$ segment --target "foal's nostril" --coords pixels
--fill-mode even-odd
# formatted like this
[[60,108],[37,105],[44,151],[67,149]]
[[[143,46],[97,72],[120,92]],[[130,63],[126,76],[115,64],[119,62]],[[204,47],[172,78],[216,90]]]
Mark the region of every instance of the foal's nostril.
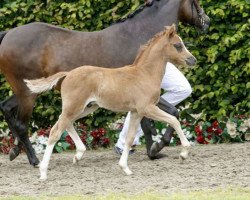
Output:
[[197,61],[195,57],[193,56],[190,57],[185,60],[187,65],[191,66],[195,65]]

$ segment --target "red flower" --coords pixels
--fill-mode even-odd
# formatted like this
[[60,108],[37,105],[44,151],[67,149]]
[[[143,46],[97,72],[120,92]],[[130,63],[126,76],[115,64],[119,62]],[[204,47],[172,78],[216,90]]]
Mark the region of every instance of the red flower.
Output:
[[49,135],[51,128],[51,127],[46,128],[48,129],[41,129],[37,131],[37,135],[40,136],[49,136]]
[[196,139],[198,143],[203,144],[204,144],[205,139],[204,138],[202,135],[198,135]]
[[107,147],[108,146],[110,142],[108,138],[102,138],[101,141],[101,145],[105,147]]
[[46,133],[45,129],[41,129],[37,131],[37,135],[39,136],[43,136],[47,134]]
[[84,134],[83,134],[79,136],[81,137],[80,138],[83,143],[86,144],[86,142],[87,136]]
[[208,133],[212,133],[214,130],[212,129],[215,129],[211,126],[212,127],[208,127],[207,130]]
[[218,135],[222,134],[223,130],[219,128],[217,129],[216,129],[215,133]]
[[214,121],[212,124],[213,127],[216,128],[220,125],[219,124],[218,121]]
[[197,135],[201,135],[202,133],[202,129],[201,131],[200,125],[196,125],[195,128],[195,133],[196,131]]
[[103,137],[106,133],[106,130],[103,128],[99,128],[98,130],[99,134],[101,134]]
[[208,135],[207,138],[209,140],[213,139],[212,138],[212,135]]
[[65,140],[69,145],[70,143],[70,147],[68,147],[72,150],[75,149],[75,145],[72,139],[68,134],[65,138]]
[[98,130],[95,130],[91,132],[92,137],[96,139],[99,138],[100,138],[101,135],[100,134]]

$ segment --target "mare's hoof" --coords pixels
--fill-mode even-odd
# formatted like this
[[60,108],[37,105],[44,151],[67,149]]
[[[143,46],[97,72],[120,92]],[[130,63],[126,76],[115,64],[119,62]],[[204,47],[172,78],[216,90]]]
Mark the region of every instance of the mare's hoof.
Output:
[[9,157],[10,161],[12,161],[19,155],[20,151],[19,147],[18,146],[14,146],[14,147],[10,149],[9,153]]
[[147,156],[151,159],[149,160],[155,160],[160,159],[166,157],[167,157],[167,155],[160,153],[156,154],[155,156],[151,156],[149,155]]
[[40,162],[37,158],[33,160],[30,164],[36,168],[39,167]]
[[159,143],[158,142],[154,142],[151,147],[149,151],[149,156],[151,157],[155,157],[159,152],[162,148],[161,147]]

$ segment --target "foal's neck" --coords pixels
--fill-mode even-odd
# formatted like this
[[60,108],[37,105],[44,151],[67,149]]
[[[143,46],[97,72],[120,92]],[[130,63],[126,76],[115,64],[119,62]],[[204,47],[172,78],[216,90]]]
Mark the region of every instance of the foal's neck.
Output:
[[165,52],[163,48],[164,48],[164,46],[161,41],[163,41],[160,39],[155,39],[158,40],[155,44],[152,44],[145,48],[139,55],[135,61],[133,65],[136,69],[138,69],[139,73],[143,73],[144,75],[149,76],[149,77],[152,82],[153,82],[154,80],[157,85],[161,83],[166,68],[166,64],[168,61],[168,57]]

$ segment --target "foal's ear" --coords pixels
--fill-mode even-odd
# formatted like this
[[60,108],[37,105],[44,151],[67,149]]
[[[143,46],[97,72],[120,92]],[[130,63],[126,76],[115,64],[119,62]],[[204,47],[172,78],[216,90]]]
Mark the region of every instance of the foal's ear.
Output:
[[169,35],[171,37],[175,35],[176,33],[176,28],[174,23],[170,28]]
[[172,26],[167,26],[166,29],[166,34],[169,38],[173,37],[176,33],[176,28],[174,23]]

